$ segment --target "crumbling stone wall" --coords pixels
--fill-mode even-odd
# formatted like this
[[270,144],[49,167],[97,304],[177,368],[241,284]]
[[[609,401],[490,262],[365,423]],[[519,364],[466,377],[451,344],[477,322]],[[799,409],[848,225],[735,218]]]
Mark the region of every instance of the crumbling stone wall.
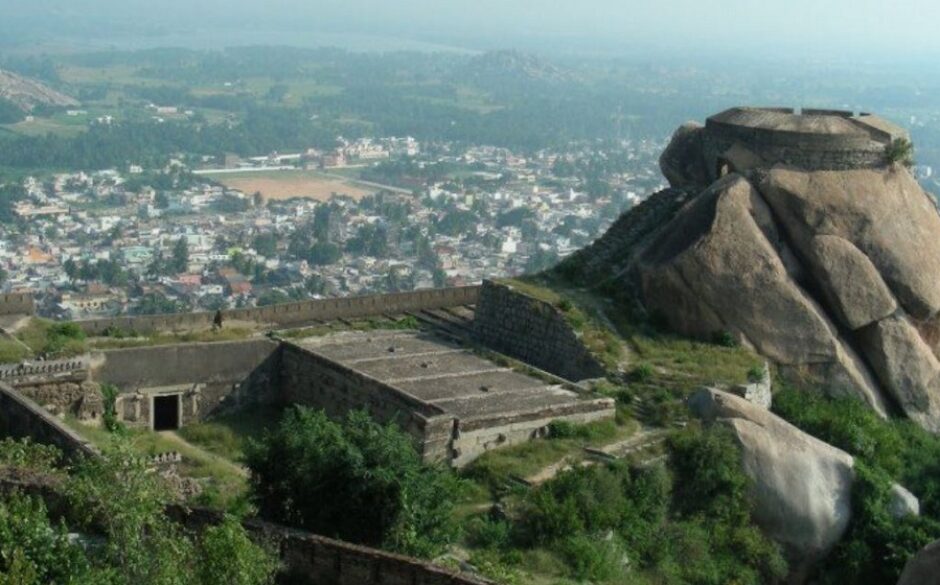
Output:
[[576,381],[604,376],[605,372],[603,367],[584,345],[558,309],[550,304],[518,292],[508,285],[485,280],[476,309],[474,321],[474,334],[486,346],[568,380]]
[[97,454],[97,450],[49,412],[7,384],[0,383],[0,436],[11,436],[17,438],[28,437],[38,442],[55,445],[68,456],[85,456]]

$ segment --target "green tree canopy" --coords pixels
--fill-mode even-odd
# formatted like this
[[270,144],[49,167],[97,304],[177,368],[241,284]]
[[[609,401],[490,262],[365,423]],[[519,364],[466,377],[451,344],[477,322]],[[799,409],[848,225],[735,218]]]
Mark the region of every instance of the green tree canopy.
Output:
[[410,437],[394,425],[377,425],[365,412],[351,412],[343,422],[332,421],[322,412],[298,406],[287,411],[276,429],[261,440],[250,442],[246,451],[246,464],[250,471],[253,493],[262,515],[273,520],[353,542],[420,556],[432,556],[440,552],[456,535],[451,505],[455,485],[453,476],[447,470],[423,464]]

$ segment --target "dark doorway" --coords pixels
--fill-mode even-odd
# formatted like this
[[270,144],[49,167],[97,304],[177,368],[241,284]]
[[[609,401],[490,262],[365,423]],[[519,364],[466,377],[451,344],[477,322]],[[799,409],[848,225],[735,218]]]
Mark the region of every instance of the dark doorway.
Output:
[[153,427],[154,431],[174,430],[179,428],[179,411],[180,399],[179,395],[168,395],[164,396],[154,396],[153,401]]
[[724,177],[728,174],[736,171],[733,164],[728,160],[724,158],[719,157],[717,161],[717,167],[716,171],[718,178]]

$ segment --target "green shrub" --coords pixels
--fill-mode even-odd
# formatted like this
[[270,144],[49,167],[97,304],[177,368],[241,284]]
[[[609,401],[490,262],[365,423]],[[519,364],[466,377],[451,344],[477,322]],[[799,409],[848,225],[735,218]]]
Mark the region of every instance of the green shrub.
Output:
[[252,543],[244,529],[237,519],[231,516],[226,516],[222,524],[208,528],[200,537],[197,544],[196,555],[199,560],[196,566],[195,576],[199,585],[259,585],[273,583],[273,577],[278,565],[276,558],[272,552]]
[[15,493],[0,501],[0,582],[4,583],[30,585],[34,584],[55,583],[96,582],[91,579],[85,580],[91,570],[89,562],[80,546],[71,543],[65,525],[53,525],[48,516],[44,503],[38,499]]
[[909,489],[920,499],[923,513],[940,521],[940,438],[930,434],[908,420],[883,420],[869,407],[859,400],[851,398],[830,399],[820,391],[804,391],[785,389],[775,394],[773,409],[777,414],[806,432],[851,454],[869,465],[880,469]]
[[75,323],[67,322],[54,322],[50,323],[37,321],[38,325],[32,326],[37,330],[26,332],[29,336],[36,339],[31,343],[33,350],[37,349],[36,341],[41,340],[38,344],[38,350],[49,356],[54,357],[73,355],[84,352],[85,347],[84,342],[86,338],[84,331]]
[[30,438],[16,439],[8,437],[0,441],[0,465],[5,466],[24,468],[42,472],[51,472],[57,470],[62,460],[62,453],[54,446],[35,443]]
[[885,148],[884,154],[885,160],[888,164],[900,163],[907,167],[913,166],[914,162],[914,147],[912,142],[906,139],[899,138],[894,140],[889,144]]
[[623,571],[623,561],[625,554],[622,548],[612,535],[604,536],[599,535],[593,536],[582,534],[576,534],[564,540],[559,546],[559,550],[571,572],[571,576],[579,580],[596,582],[610,580]]
[[749,501],[747,493],[749,480],[742,470],[740,450],[730,430],[723,427],[715,427],[704,430],[692,427],[672,436],[669,442],[671,455],[670,463],[676,477],[674,508],[681,516],[689,517],[699,515],[714,519],[726,520],[736,524],[745,523],[749,516]]
[[639,364],[630,370],[628,374],[628,379],[633,382],[640,383],[648,382],[652,377],[654,373],[653,367],[649,364],[643,363],[644,364]]
[[105,383],[101,385],[101,391],[103,398],[103,403],[104,409],[102,418],[105,429],[110,432],[115,433],[119,433],[126,429],[118,419],[116,408],[116,399],[119,393],[118,388],[113,385]]
[[722,330],[723,331],[717,331],[712,334],[712,343],[723,347],[732,348],[738,347],[738,343],[734,336],[730,332]]
[[251,473],[252,492],[263,516],[329,536],[372,546],[380,546],[403,553],[429,557],[440,553],[456,536],[457,528],[452,513],[454,492],[459,488],[455,476],[445,469],[424,464],[414,447],[411,437],[394,425],[378,425],[365,412],[351,412],[342,423],[332,421],[323,412],[294,406],[286,411],[278,427],[258,441],[249,441],[245,449],[245,462]]
[[466,538],[468,543],[472,546],[480,548],[505,549],[511,544],[512,526],[508,520],[488,517],[475,517],[469,521],[466,530]]
[[906,562],[919,550],[934,540],[940,532],[940,523],[926,517],[908,516],[897,520],[889,512],[891,498],[890,491],[893,480],[882,470],[870,467],[863,462],[855,461],[856,478],[852,491],[852,517],[848,531],[834,550],[818,570],[818,582],[823,585],[893,583],[897,582]]
[[548,436],[552,439],[581,439],[587,441],[597,441],[611,438],[617,434],[616,422],[608,420],[584,424],[577,424],[563,420],[556,420],[549,423],[548,428]]
[[759,383],[764,382],[766,377],[767,373],[763,367],[754,366],[748,369],[747,376],[748,382],[753,383]]

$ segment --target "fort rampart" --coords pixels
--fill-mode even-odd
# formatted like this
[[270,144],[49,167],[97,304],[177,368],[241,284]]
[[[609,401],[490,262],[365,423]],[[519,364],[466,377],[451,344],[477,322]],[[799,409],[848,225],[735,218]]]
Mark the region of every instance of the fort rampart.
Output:
[[0,315],[18,315],[16,314],[30,315],[34,314],[35,310],[34,296],[30,293],[8,293],[0,295]]
[[605,372],[603,367],[591,354],[580,340],[559,310],[551,304],[519,292],[508,285],[491,281],[484,281],[474,319],[474,333],[482,343],[488,347],[568,380],[576,381],[604,376]]
[[[340,298],[318,299],[260,307],[228,310],[222,312],[224,321],[249,322],[277,327],[301,326],[318,322],[342,319],[351,319],[476,304],[479,294],[480,286],[467,286]],[[111,330],[143,333],[212,327],[215,314],[211,312],[145,316],[127,316],[75,321],[87,334],[99,335]]]

